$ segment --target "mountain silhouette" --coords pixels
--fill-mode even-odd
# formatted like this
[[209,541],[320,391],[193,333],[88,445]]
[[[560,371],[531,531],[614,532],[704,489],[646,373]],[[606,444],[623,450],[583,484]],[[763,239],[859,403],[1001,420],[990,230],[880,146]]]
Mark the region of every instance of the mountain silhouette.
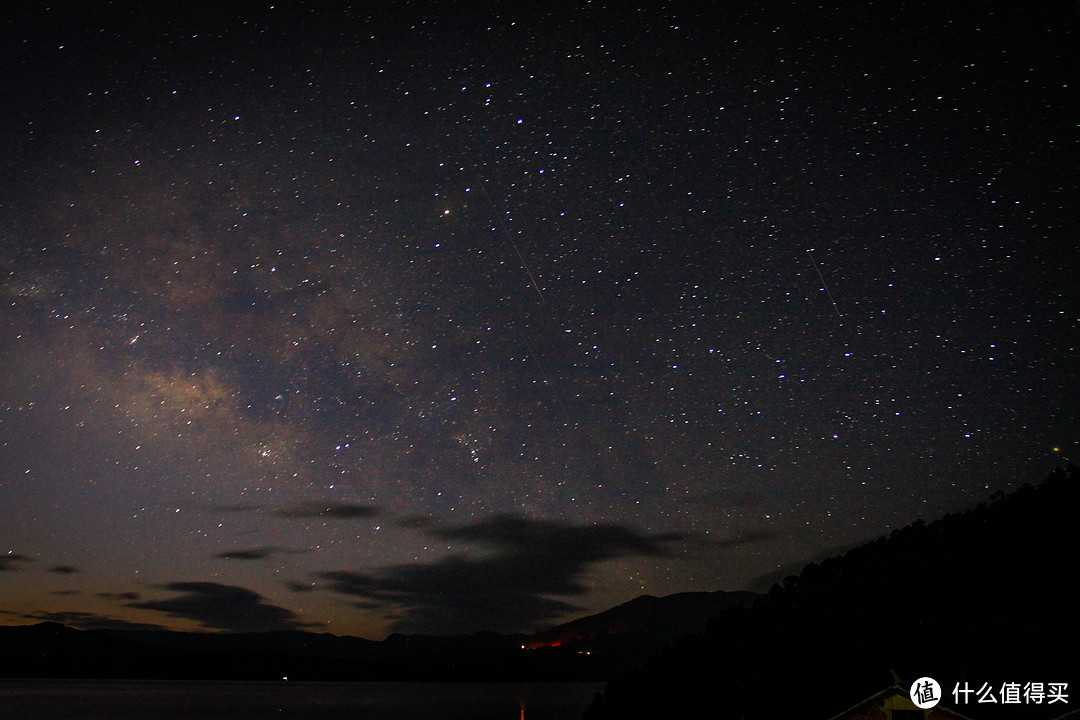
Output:
[[644,596],[614,608],[532,635],[502,635],[486,632],[450,637],[394,634],[382,641],[296,631],[252,633],[193,633],[152,630],[77,630],[50,621],[30,626],[0,627],[0,677],[232,679],[389,680],[501,680],[607,679],[642,662],[686,633],[702,631],[709,619],[731,604],[746,603],[756,597],[752,592],[681,593],[663,598]]
[[645,595],[605,611],[569,622],[531,636],[524,643],[527,648],[560,647],[588,653],[594,657],[597,664],[607,675],[624,672],[687,634],[703,631],[709,620],[731,606],[751,604],[758,594],[746,591],[689,592],[660,597]]
[[[590,720],[668,717],[765,718],[792,716],[830,718],[891,685],[907,686],[925,675],[940,681],[944,704],[976,720],[1056,718],[1075,708],[1076,697],[1065,703],[1002,703],[1003,687],[1066,682],[1075,695],[1080,669],[1071,657],[1080,640],[1075,594],[1066,586],[1077,565],[1076,514],[1080,492],[1080,471],[1072,466],[1055,472],[1039,486],[1026,486],[961,514],[951,514],[930,524],[920,521],[789,577],[750,607],[732,606],[711,622],[703,633],[687,636],[636,669],[609,683],[602,697],[589,711]],[[979,702],[962,690],[985,687],[997,703]]]

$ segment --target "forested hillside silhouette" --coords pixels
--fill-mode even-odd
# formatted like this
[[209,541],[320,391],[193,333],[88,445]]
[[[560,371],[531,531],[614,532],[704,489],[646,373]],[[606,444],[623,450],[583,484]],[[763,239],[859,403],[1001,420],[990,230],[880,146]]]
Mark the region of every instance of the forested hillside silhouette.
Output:
[[[1028,485],[959,514],[950,514],[929,524],[921,521],[819,564],[810,564],[797,576],[789,577],[750,607],[733,606],[708,624],[706,632],[684,638],[636,670],[611,683],[586,715],[590,720],[669,717],[748,718],[829,718],[893,683],[907,686],[922,675],[936,678],[942,686],[944,704],[973,718],[1054,718],[1076,708],[1080,695],[1075,654],[1079,639],[1075,592],[1070,581],[1076,574],[1080,471],[1072,465],[1058,470],[1038,486]],[[951,691],[957,683],[998,688],[1005,682],[1069,682],[1069,703],[1010,705],[955,701]]]

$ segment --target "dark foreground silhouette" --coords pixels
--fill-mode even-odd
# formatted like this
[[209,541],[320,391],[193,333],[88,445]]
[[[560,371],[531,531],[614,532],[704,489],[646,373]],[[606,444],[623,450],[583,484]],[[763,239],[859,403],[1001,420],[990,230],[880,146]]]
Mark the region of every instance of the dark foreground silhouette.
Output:
[[237,680],[306,680],[331,681],[428,680],[453,681],[490,680],[606,680],[639,664],[688,632],[700,632],[709,620],[730,605],[748,603],[757,597],[753,592],[681,593],[663,598],[643,596],[615,608],[534,634],[499,635],[488,631],[454,637],[392,635],[384,641],[302,632],[226,633],[184,633],[149,630],[79,630],[48,622],[30,626],[0,627],[0,677],[55,678]]
[[[1075,659],[1080,637],[1075,589],[1080,473],[1072,466],[1055,472],[1039,486],[1027,486],[962,514],[950,515],[926,525],[923,520],[833,559],[807,566],[798,577],[790,577],[749,608],[733,607],[714,619],[703,633],[689,636],[611,684],[588,712],[589,720],[671,717],[740,718],[831,718],[893,684],[906,688],[922,675],[936,678],[942,687],[942,704],[975,719],[1009,718],[1030,720],[1060,717],[1080,706],[1080,666]],[[1068,683],[1068,702],[1002,702],[1001,687],[1029,683]],[[985,684],[998,701],[977,703],[977,691]]]

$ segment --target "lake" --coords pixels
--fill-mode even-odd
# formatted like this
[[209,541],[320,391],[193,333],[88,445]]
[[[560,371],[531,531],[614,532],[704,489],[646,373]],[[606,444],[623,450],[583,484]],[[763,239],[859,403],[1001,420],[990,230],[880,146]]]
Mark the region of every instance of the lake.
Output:
[[176,720],[180,719],[215,720],[279,719],[284,720],[410,720],[576,720],[598,692],[603,689],[603,683],[404,683],[377,682],[369,683],[138,681],[50,680],[0,679],[0,718],[46,720]]

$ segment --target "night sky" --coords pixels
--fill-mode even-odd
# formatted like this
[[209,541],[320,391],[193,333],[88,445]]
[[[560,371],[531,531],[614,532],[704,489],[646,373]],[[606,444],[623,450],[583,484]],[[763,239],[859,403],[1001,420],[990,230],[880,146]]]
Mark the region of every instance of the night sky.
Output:
[[159,627],[200,631],[300,629],[383,638],[389,633],[536,630],[638,597],[694,590],[762,590],[806,564],[915,521],[965,509],[1078,459],[1078,413],[1078,18],[1074,3],[730,3],[582,2],[537,3],[171,4],[169,11],[122,3],[5,3],[0,26],[0,625],[56,620],[77,627]]

